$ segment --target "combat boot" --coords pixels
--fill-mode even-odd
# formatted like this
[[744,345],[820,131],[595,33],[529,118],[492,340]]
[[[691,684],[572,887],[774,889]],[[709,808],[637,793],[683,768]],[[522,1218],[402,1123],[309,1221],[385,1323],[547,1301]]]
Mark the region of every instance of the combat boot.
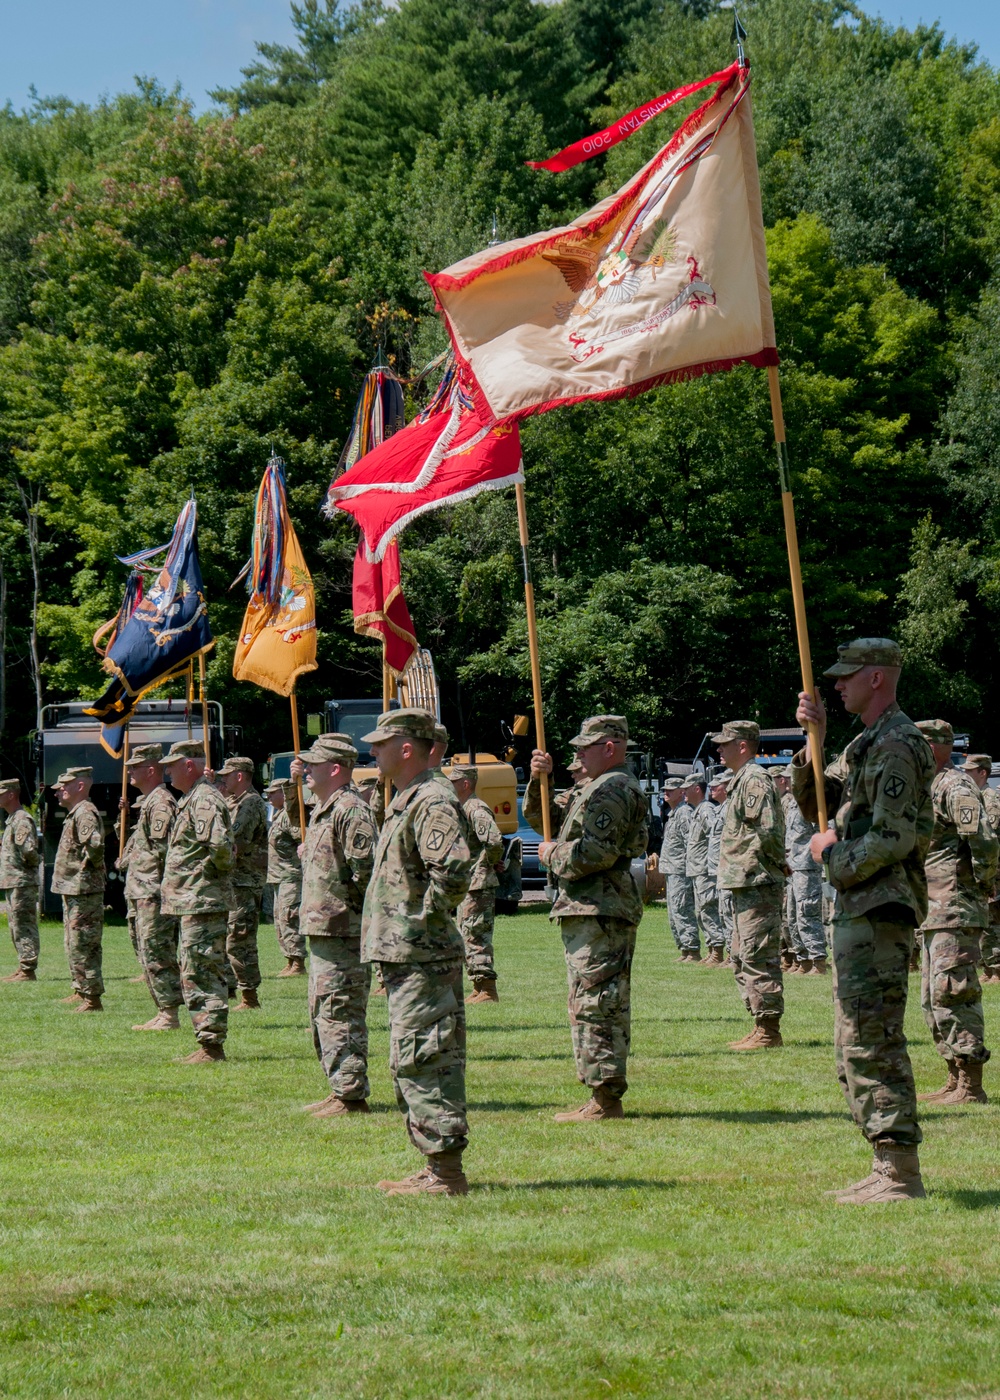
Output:
[[943,1087],[936,1091],[917,1095],[918,1101],[934,1103],[945,1101],[959,1086],[959,1077],[957,1063],[950,1059],[947,1063],[948,1069],[948,1075],[946,1083]]
[[441,1194],[451,1196],[464,1196],[468,1194],[469,1184],[462,1168],[462,1152],[457,1150],[430,1155],[423,1170],[399,1182],[381,1181],[377,1186],[389,1196],[429,1194]]
[[178,1061],[182,1064],[199,1065],[226,1061],[226,1055],[222,1044],[208,1043],[202,1043],[194,1052]]
[[916,1147],[888,1141],[875,1143],[875,1159],[871,1175],[864,1181],[837,1194],[837,1205],[864,1205],[886,1203],[902,1200],[923,1198],[926,1194],[921,1178]]
[[316,1109],[313,1113],[314,1118],[320,1119],[349,1114],[370,1114],[370,1109],[366,1099],[345,1100],[331,1094],[330,1102]]
[[235,1007],[231,1008],[234,1011],[241,1011],[253,1009],[261,1009],[260,1003],[256,989],[252,988],[240,988],[241,1000]]
[[973,1062],[967,1059],[961,1059],[958,1063],[958,1084],[954,1091],[940,1101],[944,1104],[955,1105],[974,1103],[984,1104],[989,1101],[982,1084],[984,1066],[982,1062]]
[[919,972],[921,968],[921,951],[919,946],[914,946],[910,956],[909,969],[912,972]]
[[179,1030],[180,1026],[177,1008],[167,1008],[161,1010],[150,1020],[145,1023],[131,1026],[133,1031],[160,1031]]
[[386,997],[387,995],[386,989],[383,985],[375,988],[370,995],[376,997]]
[[308,1113],[314,1113],[319,1110],[328,1106],[338,1097],[331,1093],[321,1100],[308,1104],[303,1107],[302,1111]]
[[59,999],[60,1004],[72,1004],[82,1000],[82,994],[74,989],[69,996]]
[[474,1004],[483,1004],[493,1002],[500,1002],[495,979],[473,979],[473,991],[466,999],[467,1003]]
[[19,968],[13,973],[3,978],[2,981],[9,983],[28,981],[33,982],[37,980],[35,968]]
[[146,977],[143,975],[138,975],[129,979],[130,984],[146,984]]
[[812,964],[808,975],[824,975],[828,974],[830,970],[828,961],[826,957],[812,959]]
[[296,957],[288,959],[286,967],[281,970],[278,975],[280,977],[293,977],[306,975],[306,969],[304,960]]
[[714,946],[709,948],[708,954],[704,961],[706,967],[713,967],[721,965],[721,959],[720,950]]
[[787,950],[782,950],[781,955],[781,962],[782,970],[786,972],[791,971],[795,964],[795,959],[793,954]]
[[587,1103],[577,1110],[554,1114],[554,1121],[561,1123],[571,1123],[624,1119],[624,1113],[621,1098],[616,1096],[601,1088],[594,1088],[591,1099]]
[[780,1032],[780,1018],[776,1017],[760,1018],[751,1035],[743,1042],[731,1048],[746,1051],[762,1049],[779,1048],[783,1046],[783,1042]]
[[728,1043],[728,1048],[734,1050],[746,1049],[749,1042],[753,1040],[756,1034],[756,1026],[755,1024],[745,1036],[738,1040]]
[[76,1010],[77,1014],[103,1011],[101,996],[84,996],[80,999],[80,1003]]

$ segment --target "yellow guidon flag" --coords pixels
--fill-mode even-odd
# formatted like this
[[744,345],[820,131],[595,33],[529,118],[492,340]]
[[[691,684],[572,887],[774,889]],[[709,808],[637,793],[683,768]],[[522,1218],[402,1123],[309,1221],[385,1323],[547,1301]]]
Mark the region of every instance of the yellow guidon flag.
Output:
[[280,458],[272,457],[265,468],[256,500],[252,556],[244,571],[250,596],[234,657],[233,675],[236,680],[252,682],[286,697],[292,696],[298,676],[316,669],[316,618],[314,585],[287,510],[284,465]]

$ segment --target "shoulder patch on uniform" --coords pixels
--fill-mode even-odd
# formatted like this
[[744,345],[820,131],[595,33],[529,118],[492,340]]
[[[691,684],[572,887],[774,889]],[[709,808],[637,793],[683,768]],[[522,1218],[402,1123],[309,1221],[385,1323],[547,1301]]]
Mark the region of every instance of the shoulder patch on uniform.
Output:
[[894,800],[901,796],[905,788],[905,783],[902,777],[896,773],[890,776],[885,785],[884,791],[887,797]]
[[745,805],[748,812],[752,812],[755,808],[759,800],[759,794],[754,791],[750,791],[746,797]]
[[446,838],[446,833],[441,827],[433,827],[429,833],[426,842],[427,849],[432,852],[437,852],[443,848]]
[[612,817],[608,811],[603,810],[594,818],[594,824],[597,829],[602,832],[608,829],[612,822]]

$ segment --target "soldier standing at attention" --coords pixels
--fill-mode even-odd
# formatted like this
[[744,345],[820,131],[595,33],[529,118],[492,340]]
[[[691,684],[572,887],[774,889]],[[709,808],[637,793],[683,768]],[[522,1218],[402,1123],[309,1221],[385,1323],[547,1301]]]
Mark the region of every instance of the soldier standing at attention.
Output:
[[[630,870],[632,859],[645,856],[648,835],[646,798],[626,763],[627,721],[621,716],[593,716],[583,722],[580,733],[571,742],[589,781],[572,792],[557,839],[539,844],[539,859],[556,879],[557,891],[549,918],[559,921],[567,965],[569,1019],[578,1079],[591,1090],[591,1099],[578,1110],[554,1115],[557,1122],[585,1122],[623,1118],[622,1098],[627,1090],[627,1062],[630,1044],[630,977],[638,924],[643,906]],[[534,750],[529,787],[540,788],[540,774],[553,771],[551,755]]]
[[694,811],[684,800],[684,779],[668,778],[663,783],[662,790],[670,811],[666,822],[659,863],[660,869],[665,878],[670,927],[677,946],[681,952],[680,962],[697,962],[701,961],[693,882],[686,872],[688,834]]
[[449,775],[455,795],[467,817],[469,825],[468,841],[474,862],[469,891],[459,909],[457,918],[464,945],[466,970],[472,982],[473,990],[467,1000],[473,1004],[499,1001],[493,947],[496,893],[499,882],[494,868],[503,857],[503,841],[491,809],[476,793],[478,770],[475,766],[453,764]]
[[125,894],[134,912],[138,953],[148,987],[158,1012],[149,1022],[133,1026],[133,1030],[161,1031],[179,1029],[178,1009],[183,1003],[178,956],[178,925],[175,917],[165,915],[161,908],[161,886],[168,843],[177,808],[176,800],[165,784],[160,743],[135,747],[126,763],[130,782],[143,796],[136,825],[129,838]]
[[97,1012],[103,1010],[102,948],[105,874],[105,843],[103,819],[95,805],[89,801],[93,772],[92,767],[74,767],[66,770],[54,783],[59,804],[67,811],[53,867],[52,892],[63,896],[64,936],[73,989],[66,1002],[79,1001],[78,1012]]
[[[926,918],[928,903],[924,861],[934,821],[930,789],[936,765],[927,742],[895,700],[902,659],[899,646],[888,638],[863,638],[838,647],[838,662],[823,674],[833,677],[847,713],[860,716],[865,728],[824,771],[828,808],[836,813],[833,828],[811,838],[812,858],[823,861],[836,896],[832,936],[834,972],[835,1040],[838,1075],[854,1119],[875,1152],[870,1176],[836,1194],[839,1203],[864,1205],[925,1196],[918,1163],[919,1128],[913,1077],[904,1028],[909,962],[915,928]],[[793,758],[793,792],[808,820],[817,818],[810,742]],[[801,726],[815,725],[817,742],[823,747],[827,714],[821,701],[801,692],[796,718]]]
[[179,956],[182,994],[200,1047],[182,1062],[197,1064],[225,1061],[224,1043],[227,1035],[228,1013],[226,939],[233,894],[230,873],[236,858],[229,807],[219,790],[206,778],[204,749],[201,741],[185,740],[174,744],[162,763],[172,786],[182,793],[168,843],[161,888],[161,913],[180,918]]
[[20,799],[20,779],[15,778],[0,781],[0,808],[7,814],[0,851],[0,889],[6,893],[9,928],[19,965],[16,971],[1,980],[7,982],[37,981],[36,971],[39,954],[38,905],[39,897],[39,859],[37,831],[33,817],[22,807]]
[[408,1136],[426,1160],[424,1168],[402,1181],[381,1181],[378,1186],[389,1194],[467,1194],[468,1183],[462,1168],[462,1155],[468,1143],[465,1082],[466,1042],[465,1008],[462,996],[463,948],[454,913],[468,891],[473,862],[467,839],[468,822],[452,791],[446,791],[430,765],[435,726],[434,717],[422,709],[405,708],[381,714],[376,730],[361,739],[373,750],[381,775],[391,779],[397,789],[386,810],[362,917],[362,959],[380,964],[387,995],[390,1032],[390,1067],[398,1106],[405,1113]]
[[273,918],[277,940],[287,964],[278,975],[284,977],[305,975],[306,938],[301,928],[300,911],[302,872],[298,848],[303,838],[298,822],[298,792],[296,782],[271,782],[266,792],[275,814],[268,831],[268,857],[266,880],[273,888]]
[[715,873],[709,874],[708,851],[710,836],[716,825],[718,809],[711,797],[707,796],[707,785],[695,776],[685,782],[683,790],[687,803],[694,810],[689,829],[685,873],[692,881],[697,921],[708,949],[707,966],[722,966],[724,951],[724,934],[719,920],[718,895]]
[[931,786],[934,824],[925,861],[929,906],[920,930],[922,938],[922,1010],[937,1049],[948,1063],[948,1079],[942,1089],[919,1098],[949,1105],[988,1102],[982,1086],[983,1066],[991,1055],[985,1045],[982,994],[976,968],[980,953],[980,939],[988,920],[988,898],[995,885],[1000,844],[990,828],[979,789],[969,776],[952,765],[954,730],[946,720],[919,721],[916,726],[931,747],[937,770]]
[[[988,924],[982,933],[980,946],[983,966],[982,983],[1000,984],[1000,886],[995,882],[989,896],[988,911]],[[1000,793],[989,785],[993,761],[990,754],[968,754],[962,770],[975,782],[980,791],[988,823],[994,835],[1000,838]]]
[[714,964],[720,967],[732,967],[730,956],[733,928],[731,891],[721,888],[718,883],[719,866],[721,857],[721,840],[727,807],[728,789],[732,775],[727,769],[714,776],[707,789],[715,806],[715,818],[709,834],[707,865],[709,877],[715,882],[719,923],[723,939],[723,943],[718,962]]
[[300,755],[308,786],[316,798],[302,848],[301,927],[310,947],[309,1008],[314,1048],[329,1083],[329,1096],[305,1108],[320,1119],[350,1113],[368,1113],[369,1084],[367,1075],[368,1041],[366,1011],[371,979],[370,966],[361,960],[361,917],[365,894],[371,875],[378,832],[371,810],[351,780],[358,753],[350,737],[338,732],[318,736],[311,747]]
[[780,944],[782,906],[784,895],[784,820],[777,788],[755,760],[759,745],[759,726],[751,720],[728,721],[712,739],[732,776],[720,845],[719,885],[731,891],[734,927],[731,955],[736,979],[744,1004],[754,1019],[754,1030],[746,1037],[729,1045],[732,1050],[749,1051],[782,1047],[780,1023],[784,1008]]
[[253,763],[248,757],[228,758],[218,773],[219,787],[230,809],[236,858],[232,873],[233,903],[230,911],[226,949],[229,966],[229,993],[239,990],[241,999],[232,1009],[238,1011],[260,1008],[258,990],[261,980],[259,965],[258,930],[268,857],[267,804],[252,785]]
[[800,974],[821,975],[829,972],[826,938],[823,915],[822,868],[811,858],[811,839],[818,831],[817,825],[806,820],[790,790],[792,773],[790,767],[782,775],[788,785],[782,803],[785,819],[785,840],[786,862],[789,872],[787,883],[787,902],[791,939],[795,948],[797,960],[796,969]]

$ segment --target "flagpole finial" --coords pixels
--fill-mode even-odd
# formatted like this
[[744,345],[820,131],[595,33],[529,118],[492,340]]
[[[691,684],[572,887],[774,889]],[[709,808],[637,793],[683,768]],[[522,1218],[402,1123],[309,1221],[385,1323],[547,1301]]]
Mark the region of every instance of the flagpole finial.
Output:
[[740,20],[735,4],[733,4],[733,29],[731,38],[736,46],[739,66],[744,69],[747,65],[743,42],[748,37],[745,29]]
[[492,229],[491,238],[488,245],[491,247],[498,246],[501,241],[499,236],[498,217],[497,212],[494,210],[492,221]]

